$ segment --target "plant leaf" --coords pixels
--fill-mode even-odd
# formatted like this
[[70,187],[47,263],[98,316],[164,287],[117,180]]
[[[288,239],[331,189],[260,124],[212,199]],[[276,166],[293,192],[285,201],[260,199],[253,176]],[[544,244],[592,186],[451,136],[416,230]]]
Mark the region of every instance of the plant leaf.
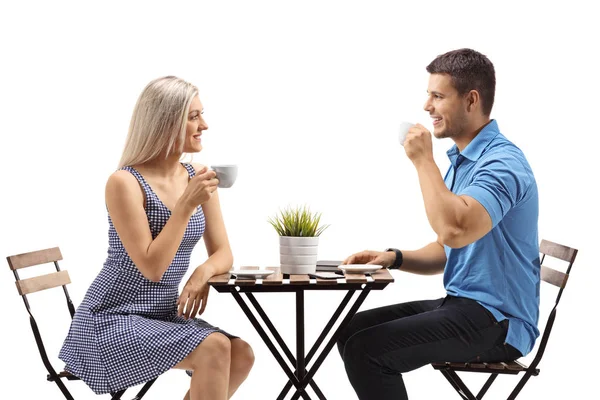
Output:
[[321,219],[321,213],[312,213],[307,205],[300,207],[289,207],[276,213],[274,217],[270,217],[268,221],[275,229],[279,236],[310,237],[320,236],[321,234],[329,225],[319,226]]

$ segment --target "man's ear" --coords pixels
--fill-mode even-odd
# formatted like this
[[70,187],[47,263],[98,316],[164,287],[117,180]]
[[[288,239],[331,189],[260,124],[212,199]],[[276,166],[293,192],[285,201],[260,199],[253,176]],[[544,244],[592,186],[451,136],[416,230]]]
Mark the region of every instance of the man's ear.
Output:
[[470,90],[466,95],[467,109],[468,113],[474,111],[480,104],[480,96],[477,90]]

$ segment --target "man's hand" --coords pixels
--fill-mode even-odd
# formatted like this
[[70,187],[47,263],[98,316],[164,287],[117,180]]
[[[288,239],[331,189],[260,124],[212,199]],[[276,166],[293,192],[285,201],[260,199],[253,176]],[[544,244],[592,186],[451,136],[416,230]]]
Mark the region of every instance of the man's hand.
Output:
[[426,159],[433,161],[432,140],[432,135],[425,127],[420,124],[417,124],[410,128],[406,137],[404,144],[405,151],[410,160],[415,164]]
[[355,264],[359,264],[380,265],[385,268],[391,266],[395,260],[396,256],[393,251],[386,252],[372,251],[364,251],[362,252],[356,253],[350,256],[343,261],[342,265]]

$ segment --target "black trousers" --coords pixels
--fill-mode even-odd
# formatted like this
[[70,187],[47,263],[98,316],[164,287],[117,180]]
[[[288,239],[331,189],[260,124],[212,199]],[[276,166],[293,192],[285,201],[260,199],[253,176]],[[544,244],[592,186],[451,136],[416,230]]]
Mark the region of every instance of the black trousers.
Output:
[[357,313],[338,341],[338,348],[344,362],[348,377],[360,400],[403,400],[408,398],[403,379],[401,374],[434,362],[488,362],[511,361],[521,357],[520,352],[510,345],[504,343],[508,327],[508,319],[498,323],[490,312],[474,300],[448,296],[442,299],[411,302],[388,306]]

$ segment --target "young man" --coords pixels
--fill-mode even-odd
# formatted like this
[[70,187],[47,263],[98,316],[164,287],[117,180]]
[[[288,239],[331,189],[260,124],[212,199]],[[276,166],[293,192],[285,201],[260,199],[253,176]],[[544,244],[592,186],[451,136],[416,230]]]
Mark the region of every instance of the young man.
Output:
[[500,132],[496,121],[490,118],[495,92],[495,73],[493,65],[487,57],[471,49],[459,49],[439,56],[426,68],[430,74],[427,99],[424,108],[432,118],[435,138],[451,138],[455,144],[447,153],[452,164],[443,179],[433,159],[431,133],[419,123],[410,129],[404,144],[405,152],[416,168],[429,223],[437,235],[437,240],[418,250],[404,251],[389,249],[384,252],[366,251],[347,257],[344,264],[367,263],[423,275],[444,273],[445,298],[393,305],[358,313],[337,343],[350,381],[360,399],[397,400],[408,398],[401,374],[434,362],[493,362],[514,360],[530,352],[538,335],[540,265],[538,237],[538,193],[533,173],[523,153]]

